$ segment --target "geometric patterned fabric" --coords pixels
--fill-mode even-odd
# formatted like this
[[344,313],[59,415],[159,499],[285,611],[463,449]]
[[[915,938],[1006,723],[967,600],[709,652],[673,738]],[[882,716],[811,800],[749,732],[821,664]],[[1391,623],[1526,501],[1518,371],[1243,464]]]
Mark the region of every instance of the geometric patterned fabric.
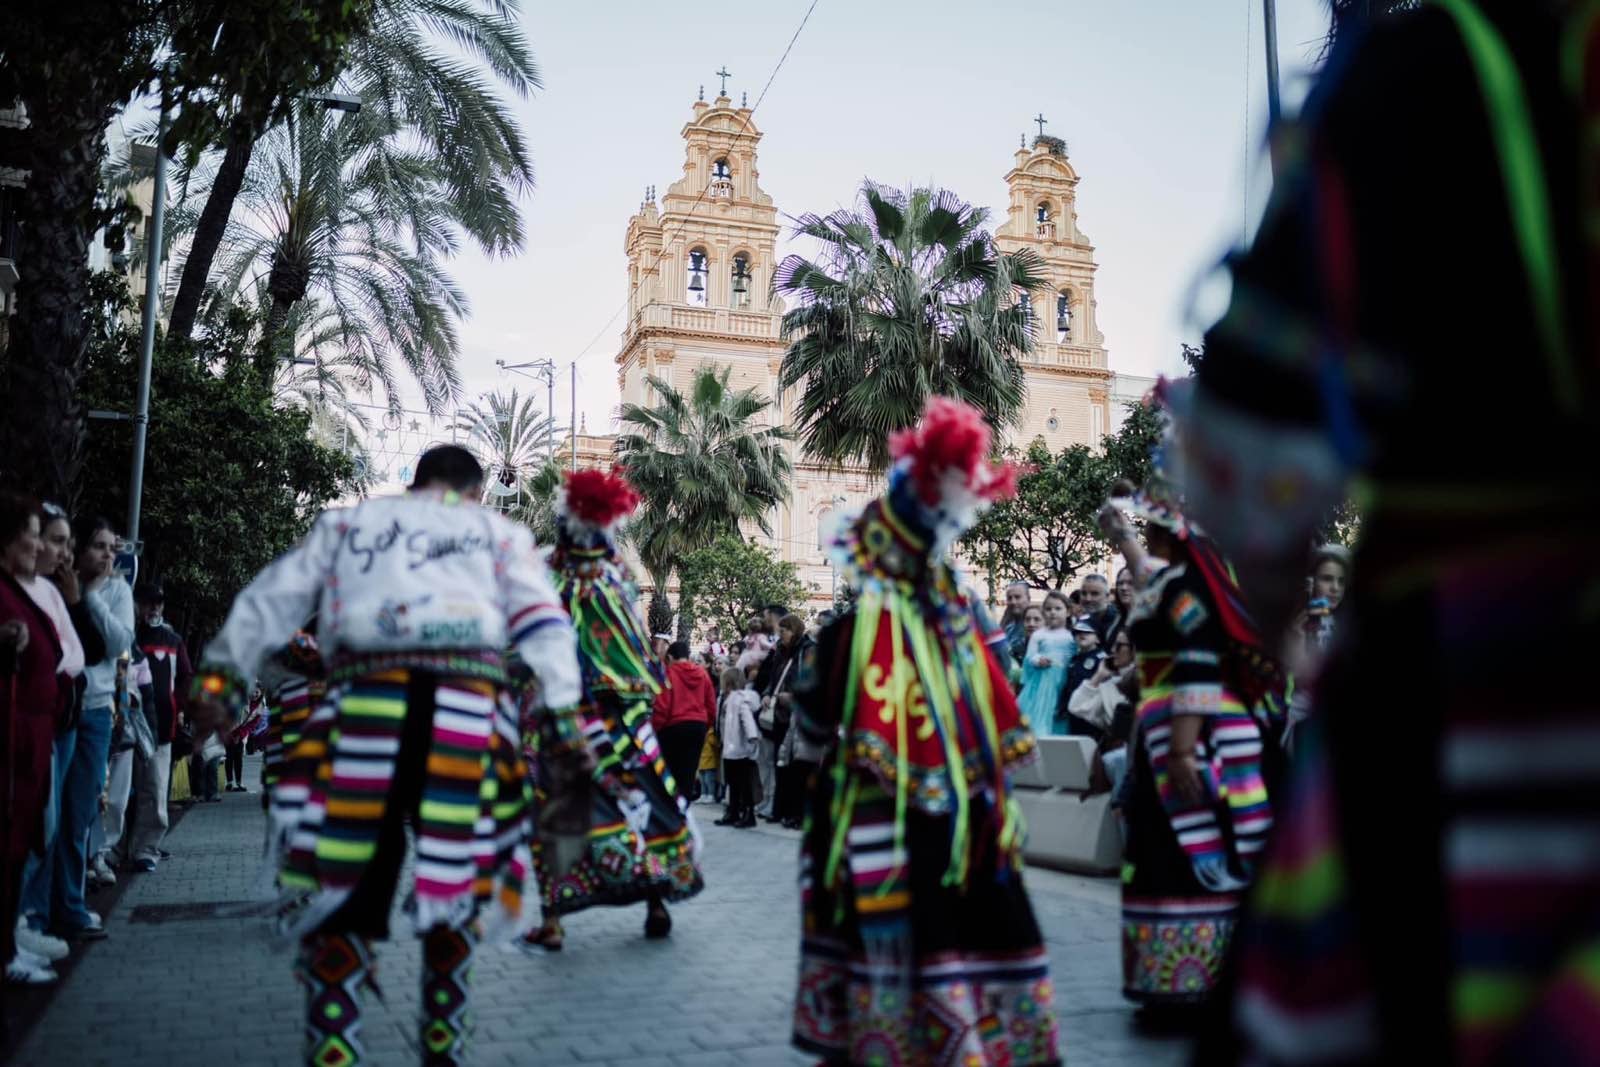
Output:
[[312,1067],[356,1067],[365,1060],[359,1034],[361,1020],[360,989],[363,984],[370,984],[373,960],[370,948],[363,938],[341,934],[321,934],[304,940],[295,967],[296,978],[307,988],[306,1017],[306,1063]]
[[425,1067],[454,1067],[465,1062],[465,1045],[470,1026],[468,1011],[471,972],[476,936],[471,926],[456,930],[436,925],[423,936],[422,1004],[421,1024],[422,1062]]

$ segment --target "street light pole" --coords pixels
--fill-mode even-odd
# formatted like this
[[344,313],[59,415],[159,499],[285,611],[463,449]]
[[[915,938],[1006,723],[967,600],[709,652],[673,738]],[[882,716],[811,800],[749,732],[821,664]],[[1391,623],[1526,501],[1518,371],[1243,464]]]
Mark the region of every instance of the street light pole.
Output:
[[548,458],[553,461],[555,450],[553,396],[554,381],[556,364],[550,357],[516,364],[509,364],[502,360],[497,360],[496,364],[503,371],[522,374],[532,378],[544,380],[547,386],[547,415],[552,423],[552,430],[547,447]]
[[[1270,143],[1270,131],[1276,128],[1281,116],[1281,102],[1279,80],[1279,61],[1277,43],[1276,8],[1275,0],[1263,0],[1263,10],[1269,119],[1269,145]],[[1270,165],[1272,161],[1272,154],[1269,149],[1268,156]]]
[[146,290],[142,314],[140,363],[136,410],[133,417],[134,439],[129,484],[129,496],[126,537],[136,553],[139,549],[142,496],[151,386],[153,350],[160,295],[160,269],[162,260],[167,161],[163,146],[168,120],[164,86],[163,97],[155,144],[154,185],[150,222],[146,234]]
[[[828,557],[830,571],[830,599],[829,610],[833,609],[837,601],[837,567],[831,552]],[[835,510],[844,507],[848,502],[844,496],[835,496],[832,502]]]

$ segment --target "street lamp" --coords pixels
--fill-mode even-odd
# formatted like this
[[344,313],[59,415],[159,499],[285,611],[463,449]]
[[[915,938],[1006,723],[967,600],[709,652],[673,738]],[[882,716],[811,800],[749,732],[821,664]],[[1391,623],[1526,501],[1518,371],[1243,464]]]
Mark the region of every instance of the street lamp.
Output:
[[[496,360],[496,365],[504,372],[517,373],[536,380],[542,379],[547,384],[547,415],[552,421],[552,431],[554,418],[553,405],[553,393],[556,365],[552,358],[509,364],[504,360]],[[554,460],[554,433],[549,436],[548,447],[549,459]]]
[[[833,555],[829,554],[828,559],[830,570],[830,610],[836,605],[837,593],[837,570]],[[833,497],[832,506],[835,512],[844,507],[848,502],[846,498],[841,495]]]
[[326,110],[336,110],[351,113],[359,113],[362,108],[362,102],[359,96],[340,93],[309,94],[303,99],[313,103],[321,103]]

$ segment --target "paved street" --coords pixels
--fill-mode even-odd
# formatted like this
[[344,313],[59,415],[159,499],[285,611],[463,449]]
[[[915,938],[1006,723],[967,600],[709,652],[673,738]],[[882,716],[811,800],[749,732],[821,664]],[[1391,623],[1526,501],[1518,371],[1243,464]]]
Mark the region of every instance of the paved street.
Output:
[[[568,920],[566,952],[534,958],[498,951],[482,954],[475,973],[477,1004],[473,1062],[481,1066],[586,1063],[721,1067],[806,1064],[812,1061],[786,1047],[790,998],[796,962],[795,834],[776,830],[736,831],[705,825],[707,891],[674,910],[676,929],[666,944],[642,940],[643,907],[587,912]],[[202,805],[185,816],[168,843],[174,855],[154,876],[124,875],[135,880],[106,917],[112,938],[92,947],[67,978],[13,1060],[16,1064],[163,1067],[173,1064],[297,1065],[301,998],[284,956],[269,952],[255,919],[217,918],[209,906],[249,900],[262,822],[258,796],[228,795],[222,804]],[[1129,1006],[1119,997],[1115,883],[1033,870],[1029,884],[1052,951],[1066,1058],[1073,1067],[1131,1064],[1153,1067],[1183,1062],[1181,1045],[1134,1034]],[[387,1001],[369,999],[365,1035],[373,1064],[411,1064],[419,963],[417,942],[408,936],[381,946],[379,980]],[[708,825],[721,809],[696,808]]]

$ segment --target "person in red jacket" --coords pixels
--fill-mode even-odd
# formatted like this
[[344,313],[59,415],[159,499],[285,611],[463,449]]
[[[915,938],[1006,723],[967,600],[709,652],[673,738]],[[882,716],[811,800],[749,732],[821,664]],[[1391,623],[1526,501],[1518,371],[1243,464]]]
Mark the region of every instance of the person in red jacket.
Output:
[[672,786],[685,806],[689,803],[697,773],[699,757],[709,728],[717,713],[714,687],[705,669],[690,660],[690,648],[686,641],[676,641],[668,646],[667,685],[656,697],[652,717],[652,724],[668,769]]

